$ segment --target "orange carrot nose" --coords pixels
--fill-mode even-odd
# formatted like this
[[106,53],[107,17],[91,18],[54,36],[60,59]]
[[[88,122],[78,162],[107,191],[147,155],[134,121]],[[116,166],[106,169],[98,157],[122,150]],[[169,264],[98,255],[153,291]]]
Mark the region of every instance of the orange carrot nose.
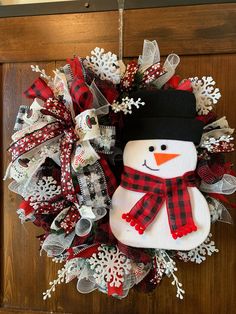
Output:
[[161,153],[154,153],[154,155],[156,162],[158,166],[174,158],[179,156],[179,154],[175,154]]

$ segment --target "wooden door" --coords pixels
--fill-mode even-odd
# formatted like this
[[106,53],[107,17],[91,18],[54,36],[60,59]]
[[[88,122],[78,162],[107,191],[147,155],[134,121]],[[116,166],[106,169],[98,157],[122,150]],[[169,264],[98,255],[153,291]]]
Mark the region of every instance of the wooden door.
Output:
[[[101,314],[106,313],[121,314],[126,313],[193,314],[197,313],[206,314],[233,314],[236,306],[235,296],[236,280],[235,226],[219,223],[215,224],[212,229],[213,238],[220,252],[208,258],[206,262],[200,265],[178,262],[178,275],[186,291],[185,299],[181,301],[175,298],[175,290],[167,276],[155,292],[147,295],[131,291],[126,299],[120,301],[97,292],[87,295],[81,295],[76,291],[75,282],[58,287],[52,298],[46,301],[42,301],[42,292],[47,289],[49,281],[55,278],[59,266],[44,256],[39,257],[39,244],[36,238],[40,231],[29,224],[21,225],[16,214],[16,210],[20,200],[16,195],[8,191],[8,181],[1,185],[0,237],[1,293],[1,301],[0,313],[96,313]],[[0,77],[1,112],[2,176],[9,160],[6,150],[9,144],[18,107],[23,104],[30,104],[21,94],[36,76],[30,69],[30,64],[38,64],[48,72],[63,64],[63,60],[76,54],[84,57],[96,46],[117,52],[117,12],[58,15],[33,17],[7,18],[0,19]],[[236,108],[235,104],[236,94],[235,81],[236,59],[236,4],[227,4],[215,5],[204,5],[135,10],[125,11],[125,58],[137,57],[141,52],[143,39],[157,39],[163,56],[173,51],[181,56],[181,64],[178,72],[184,77],[212,75],[216,81],[222,93],[222,98],[217,107],[218,115],[226,115],[231,126],[236,126]],[[236,164],[236,153],[228,154],[228,159]],[[232,217],[236,220],[235,210],[230,210]],[[236,201],[235,196],[231,199]]]

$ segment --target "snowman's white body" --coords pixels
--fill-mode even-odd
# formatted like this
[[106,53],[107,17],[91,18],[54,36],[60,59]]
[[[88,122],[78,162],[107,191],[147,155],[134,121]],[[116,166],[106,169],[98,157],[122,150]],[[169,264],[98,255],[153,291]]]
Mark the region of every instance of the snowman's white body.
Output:
[[[200,191],[195,187],[188,187],[190,198],[194,222],[198,229],[180,238],[173,239],[170,230],[165,202],[152,223],[147,228],[141,236],[128,222],[121,218],[123,213],[128,213],[135,204],[143,197],[144,193],[131,191],[119,186],[115,192],[112,199],[112,208],[110,212],[110,225],[113,233],[118,240],[126,245],[134,247],[162,249],[185,250],[189,250],[194,248],[201,244],[208,236],[210,229],[210,215],[207,203]],[[139,140],[127,142],[124,152],[124,165],[140,171],[166,179],[182,176],[187,172],[195,170],[197,161],[197,154],[194,144],[190,142],[171,140]],[[178,155],[158,166],[153,153],[162,155],[166,154],[174,154]],[[165,154],[161,150],[164,144],[166,147]],[[154,148],[153,152],[148,151],[150,146]]]

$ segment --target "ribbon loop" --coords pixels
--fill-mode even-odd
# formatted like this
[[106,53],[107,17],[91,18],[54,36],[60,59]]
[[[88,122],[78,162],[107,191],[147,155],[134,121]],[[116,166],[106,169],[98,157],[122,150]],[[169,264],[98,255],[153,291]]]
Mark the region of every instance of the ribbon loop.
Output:
[[70,87],[70,93],[73,101],[75,105],[75,114],[77,114],[85,110],[90,109],[92,108],[93,100],[93,95],[85,81],[85,80],[84,76],[85,72],[81,63],[79,59],[77,58],[72,59],[74,60],[68,59],[67,61],[73,74],[73,80]]
[[156,41],[156,40],[151,41],[147,40],[144,40],[143,49],[142,55],[140,57],[139,55],[138,64],[140,64],[140,71],[142,72],[152,65],[160,61],[160,53],[158,45]]

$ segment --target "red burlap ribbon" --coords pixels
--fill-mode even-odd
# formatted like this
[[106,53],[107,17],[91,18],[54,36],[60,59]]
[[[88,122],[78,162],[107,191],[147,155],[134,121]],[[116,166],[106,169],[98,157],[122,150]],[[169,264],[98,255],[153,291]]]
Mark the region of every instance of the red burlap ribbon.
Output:
[[174,89],[178,90],[182,90],[192,92],[192,90],[191,81],[189,79],[182,81],[181,82],[181,77],[177,75],[173,75],[170,80],[167,82],[167,86]]

